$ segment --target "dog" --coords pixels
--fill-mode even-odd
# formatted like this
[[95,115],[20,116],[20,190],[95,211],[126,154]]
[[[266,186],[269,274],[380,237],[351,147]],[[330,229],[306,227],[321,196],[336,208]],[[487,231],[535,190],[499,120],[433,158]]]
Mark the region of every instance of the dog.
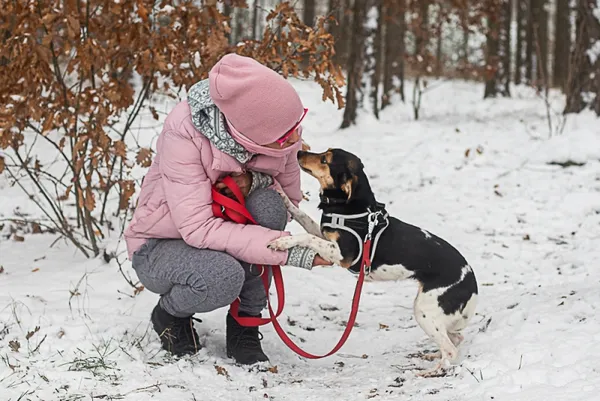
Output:
[[439,347],[440,352],[420,355],[424,359],[430,360],[441,359],[434,368],[420,372],[419,376],[431,377],[443,374],[448,364],[455,362],[458,356],[458,347],[464,338],[461,333],[475,313],[478,294],[478,287],[474,272],[463,256],[450,244],[432,233],[388,215],[383,204],[377,202],[366,175],[362,161],[355,155],[341,149],[330,149],[320,154],[300,150],[297,157],[302,170],[318,180],[320,185],[320,208],[323,213],[320,225],[293,204],[282,192],[281,195],[292,217],[306,230],[307,234],[294,235],[277,239],[269,244],[270,249],[285,250],[297,245],[311,248],[327,261],[339,265],[356,273],[360,272],[364,241],[368,232],[372,239],[371,267],[365,281],[394,281],[412,279],[418,282],[418,290],[414,303],[414,317],[421,328]]

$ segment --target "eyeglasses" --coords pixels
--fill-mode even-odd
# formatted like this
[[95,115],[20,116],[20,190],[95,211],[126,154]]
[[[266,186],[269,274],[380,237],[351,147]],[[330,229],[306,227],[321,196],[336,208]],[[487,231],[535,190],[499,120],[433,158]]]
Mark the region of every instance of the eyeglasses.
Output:
[[281,137],[275,141],[278,143],[283,149],[283,147],[287,141],[291,136],[297,130],[308,111],[308,108],[304,108],[304,110],[303,114],[297,123],[287,132]]

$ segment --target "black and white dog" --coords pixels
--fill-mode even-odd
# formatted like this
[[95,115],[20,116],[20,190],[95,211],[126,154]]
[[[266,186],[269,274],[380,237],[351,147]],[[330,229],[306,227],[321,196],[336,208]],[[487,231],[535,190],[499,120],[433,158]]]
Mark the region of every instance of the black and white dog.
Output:
[[268,245],[272,249],[285,250],[297,245],[311,247],[325,259],[348,269],[355,273],[360,271],[364,239],[369,231],[372,237],[371,268],[366,277],[366,281],[379,281],[413,279],[418,282],[419,288],[414,304],[414,316],[419,325],[439,347],[440,352],[423,355],[428,360],[441,359],[437,366],[418,375],[425,376],[434,376],[442,373],[447,363],[455,361],[458,355],[458,347],[464,337],[460,334],[474,314],[476,308],[478,289],[474,272],[463,256],[452,246],[442,239],[422,229],[408,224],[388,215],[384,206],[376,201],[361,161],[357,156],[340,149],[331,149],[320,154],[303,151],[297,154],[301,168],[319,181],[321,189],[321,201],[319,207],[323,213],[320,225],[296,207],[282,194],[291,215],[309,233],[279,238]]

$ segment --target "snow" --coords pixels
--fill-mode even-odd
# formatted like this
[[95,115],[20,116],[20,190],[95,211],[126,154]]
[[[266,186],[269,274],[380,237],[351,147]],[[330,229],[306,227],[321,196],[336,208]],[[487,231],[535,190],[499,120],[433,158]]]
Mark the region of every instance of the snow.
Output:
[[[26,234],[23,243],[0,237],[0,400],[71,400],[96,399],[157,400],[364,400],[499,401],[597,401],[600,388],[600,322],[597,316],[599,275],[598,269],[600,226],[600,142],[597,118],[588,112],[568,117],[562,136],[549,131],[543,101],[526,88],[513,88],[514,98],[482,100],[483,86],[460,82],[445,82],[424,96],[421,121],[413,121],[410,102],[384,110],[379,121],[363,111],[358,126],[338,132],[341,114],[334,105],[321,103],[320,90],[310,82],[294,82],[309,110],[305,125],[305,138],[315,151],[340,146],[361,156],[378,197],[394,216],[447,239],[463,253],[473,267],[481,289],[476,317],[466,330],[460,361],[447,376],[433,379],[416,378],[414,369],[432,365],[408,355],[434,348],[412,317],[412,303],[418,287],[412,282],[365,284],[357,324],[344,348],[334,356],[318,360],[304,360],[285,347],[271,327],[263,329],[263,345],[277,371],[235,366],[224,354],[224,309],[205,314],[196,326],[205,348],[196,356],[175,361],[160,351],[158,339],[149,325],[149,314],[158,297],[145,290],[135,296],[113,261],[86,260],[70,246],[51,235]],[[296,342],[311,353],[325,353],[338,341],[348,314],[356,277],[338,268],[316,268],[311,272],[285,266],[286,309],[280,321]],[[5,176],[0,179],[0,224],[8,235],[8,223],[1,221],[19,212],[31,217],[38,211]],[[318,184],[303,174],[303,188],[311,199],[301,206],[317,220]],[[146,143],[153,142],[154,128],[139,134]],[[560,111],[562,99],[552,94],[553,107]],[[20,342],[19,351],[10,350],[10,341]],[[584,165],[561,167],[567,161]],[[292,232],[301,232],[297,224],[291,223]],[[128,263],[124,273],[134,275]],[[141,125],[154,125],[151,117]]]

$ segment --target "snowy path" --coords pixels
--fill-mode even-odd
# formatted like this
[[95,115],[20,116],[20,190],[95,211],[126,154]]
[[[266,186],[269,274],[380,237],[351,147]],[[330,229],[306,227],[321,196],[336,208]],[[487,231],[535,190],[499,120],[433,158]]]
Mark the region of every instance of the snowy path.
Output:
[[[361,156],[380,200],[398,218],[424,228],[448,240],[465,255],[475,270],[481,293],[477,314],[465,334],[460,363],[446,378],[418,379],[410,369],[431,365],[408,355],[433,347],[412,318],[412,303],[417,287],[412,282],[366,284],[356,327],[344,348],[333,357],[315,361],[304,360],[287,350],[270,327],[263,330],[265,350],[277,368],[261,372],[235,366],[224,355],[224,311],[209,312],[196,327],[206,348],[193,358],[171,362],[162,351],[147,319],[157,297],[146,291],[133,298],[115,263],[108,265],[101,260],[85,260],[62,241],[50,248],[54,238],[48,235],[27,235],[24,242],[0,239],[0,350],[0,401],[117,399],[136,400],[427,400],[588,401],[600,399],[600,320],[597,313],[600,302],[600,275],[597,264],[600,254],[600,132],[598,121],[586,114],[569,120],[563,135],[549,139],[542,100],[521,89],[521,99],[481,101],[482,87],[463,83],[447,83],[426,96],[422,122],[411,121],[409,105],[385,111],[380,122],[366,116],[358,127],[337,133],[340,114],[333,106],[320,104],[320,95],[311,84],[296,84],[310,110],[306,125],[306,138],[315,151],[340,146]],[[342,332],[354,286],[354,277],[338,268],[305,271],[285,267],[287,304],[284,328],[308,351],[322,354],[334,345]],[[26,202],[18,190],[0,177],[0,218],[11,216],[14,207]],[[303,174],[303,187],[312,199],[301,206],[317,219],[317,183]],[[546,163],[570,160],[586,165],[564,168]]]

